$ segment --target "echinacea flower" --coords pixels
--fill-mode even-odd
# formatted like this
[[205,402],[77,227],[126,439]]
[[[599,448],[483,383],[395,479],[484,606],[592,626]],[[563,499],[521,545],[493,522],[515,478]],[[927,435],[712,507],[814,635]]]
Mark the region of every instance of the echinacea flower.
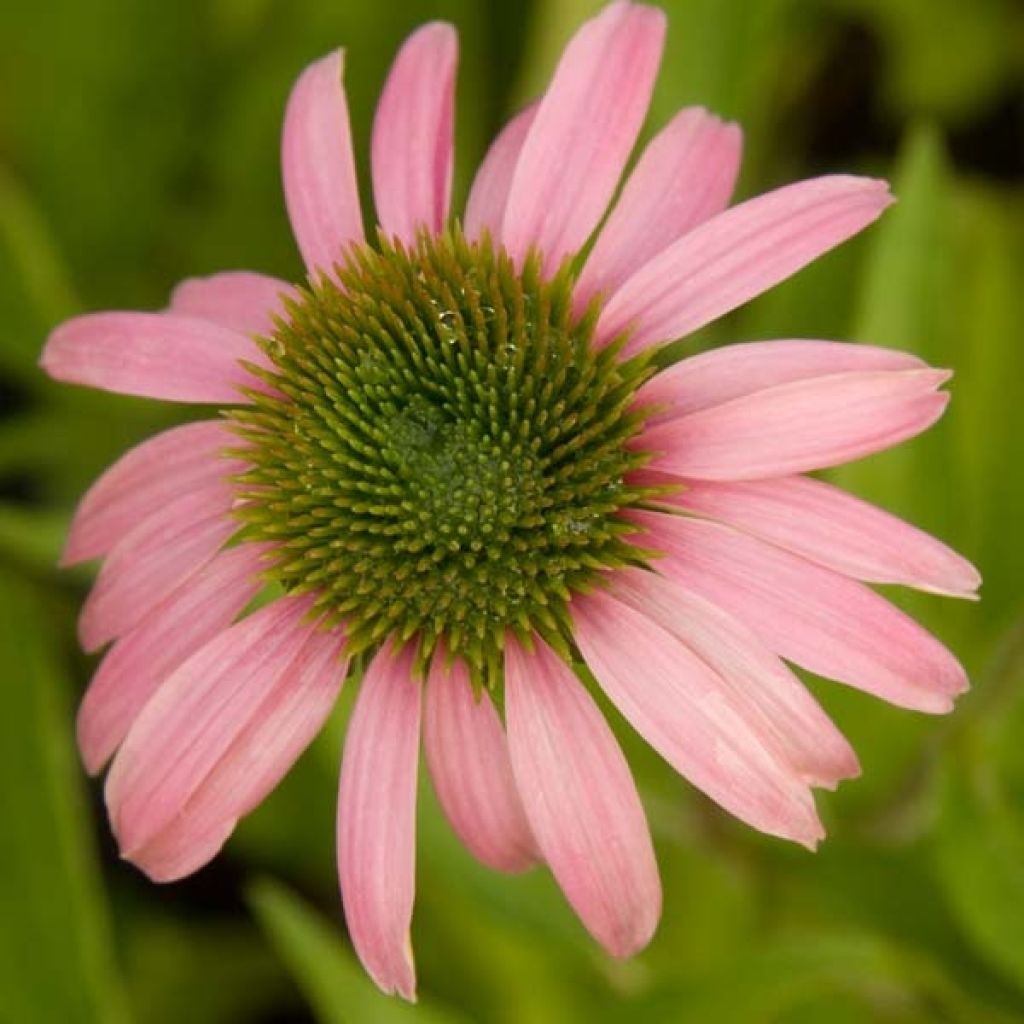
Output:
[[127,453],[85,495],[73,521],[63,561],[105,559],[79,620],[85,649],[109,647],[81,705],[78,740],[90,772],[111,763],[105,795],[121,852],[155,880],[177,879],[204,865],[296,760],[329,715],[352,663],[365,666],[342,757],[337,840],[341,891],[354,948],[379,986],[413,999],[415,980],[409,941],[414,889],[414,824],[420,737],[444,813],[473,855],[502,872],[546,863],[586,927],[614,956],[630,955],[648,943],[660,915],[660,886],[645,814],[621,750],[574,666],[584,661],[611,702],[668,762],[721,806],[757,829],[813,847],[823,835],[811,792],[857,774],[855,753],[782,659],[911,709],[943,713],[967,682],[953,655],[865,583],[889,583],[969,597],[980,581],[972,567],[944,545],[884,512],[804,474],[877,452],[922,432],[943,413],[945,373],[904,352],[828,341],[779,340],[727,346],[656,372],[655,353],[777,283],[875,220],[891,200],[884,182],[845,175],[806,180],[727,209],[740,158],[740,130],[699,108],[683,109],[646,147],[605,218],[645,116],[663,45],[664,16],[652,7],[618,1],[582,27],[569,44],[542,99],[513,118],[492,145],[472,185],[462,223],[451,217],[456,34],[444,23],[423,26],[400,49],[377,108],[370,155],[379,229],[363,231],[339,51],[306,69],[288,99],[282,143],[287,210],[309,277],[299,286],[243,271],[184,281],[163,313],[90,313],[56,328],[41,359],[53,378],[118,392],[216,406],[222,415],[171,429]]

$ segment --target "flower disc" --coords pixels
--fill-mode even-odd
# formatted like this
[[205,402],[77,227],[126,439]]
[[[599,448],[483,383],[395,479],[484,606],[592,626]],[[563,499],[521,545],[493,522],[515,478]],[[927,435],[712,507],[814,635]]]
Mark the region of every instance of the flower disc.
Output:
[[621,361],[618,343],[595,349],[592,314],[577,322],[571,313],[572,275],[566,268],[550,282],[541,280],[538,259],[530,257],[520,271],[486,239],[471,245],[458,233],[421,238],[411,250],[387,241],[349,250],[345,263],[301,292],[271,336],[260,341],[275,370],[259,371],[268,393],[252,393],[253,405],[231,412],[252,469],[241,477],[239,512],[247,524],[245,538],[273,541],[278,554],[271,575],[290,592],[314,592],[318,610],[346,623],[353,651],[368,649],[387,637],[418,638],[418,663],[424,667],[443,638],[448,654],[464,658],[478,684],[497,684],[506,630],[528,637],[533,630],[557,643],[563,635],[570,594],[589,587],[600,570],[642,561],[645,554],[623,538],[636,530],[618,516],[649,492],[625,483],[626,474],[647,458],[629,446],[644,419],[633,407],[634,392],[648,374],[644,360]]

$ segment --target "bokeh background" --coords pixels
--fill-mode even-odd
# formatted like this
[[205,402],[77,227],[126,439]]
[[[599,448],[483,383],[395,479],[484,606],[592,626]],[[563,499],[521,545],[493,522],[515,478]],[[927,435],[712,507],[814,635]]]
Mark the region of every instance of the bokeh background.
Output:
[[543,871],[510,880],[480,869],[454,841],[423,782],[415,934],[422,1003],[413,1009],[380,997],[358,969],[345,935],[333,868],[334,789],[349,692],[330,727],[268,802],[243,823],[221,857],[191,880],[159,888],[117,859],[103,819],[100,784],[85,780],[72,744],[74,706],[93,665],[77,651],[72,631],[89,572],[59,573],[54,566],[72,506],[90,480],[126,446],[187,413],[148,402],[52,385],[35,368],[44,335],[60,318],[92,308],[159,308],[180,277],[245,266],[295,279],[302,274],[279,197],[278,136],[287,89],[304,64],[341,43],[349,48],[348,84],[356,143],[365,163],[373,104],[396,46],[414,25],[433,16],[453,20],[461,34],[456,202],[500,121],[541,88],[573,26],[599,6],[592,0],[409,0],[400,4],[317,0],[0,0],[0,1023],[5,1024],[145,1024],[645,1021],[886,1023],[1024,1021],[1024,344],[1024,98],[1024,9],[1012,0],[662,0],[672,27],[648,132],[689,102],[740,120],[747,138],[741,197],[813,173],[850,170],[890,176],[901,202],[863,236],[686,344],[693,348],[743,339],[804,336],[855,339],[908,349],[955,370],[951,411],[926,438],[832,474],[837,481],[936,532],[975,560],[986,577],[981,604],[896,596],[962,656],[975,685],[949,719],[898,711],[837,685],[810,684],[859,749],[865,775],[819,800],[831,835],[817,855],[752,833],[686,786],[615,719],[647,805],[665,883],[665,918],[651,947],[631,963],[611,961],[586,936]]

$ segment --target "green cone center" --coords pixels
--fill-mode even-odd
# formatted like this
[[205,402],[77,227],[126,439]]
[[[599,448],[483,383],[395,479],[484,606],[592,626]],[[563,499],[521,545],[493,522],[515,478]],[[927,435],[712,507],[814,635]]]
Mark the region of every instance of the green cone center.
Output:
[[573,276],[568,268],[548,282],[541,279],[534,256],[518,271],[503,251],[450,234],[421,238],[411,249],[385,241],[347,251],[344,263],[299,293],[272,335],[260,341],[275,369],[260,372],[272,393],[252,393],[252,404],[230,413],[252,468],[238,480],[246,539],[274,542],[273,576],[289,593],[312,592],[319,609],[343,623],[354,651],[368,650],[389,638],[417,641],[419,666],[424,667],[442,642],[447,654],[464,658],[476,683],[493,687],[500,679],[503,642],[510,629],[525,638],[536,631],[558,645],[568,637],[567,605],[572,593],[590,588],[602,570],[642,561],[621,511],[644,500],[646,492],[627,483],[627,474],[646,459],[630,443],[643,424],[632,398],[648,372],[642,360],[621,361],[618,343],[598,349],[593,343],[594,311],[580,320],[572,312]]

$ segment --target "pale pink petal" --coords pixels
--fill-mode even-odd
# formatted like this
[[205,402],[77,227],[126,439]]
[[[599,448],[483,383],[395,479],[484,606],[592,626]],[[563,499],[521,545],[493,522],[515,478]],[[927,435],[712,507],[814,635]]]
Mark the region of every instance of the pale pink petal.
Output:
[[224,449],[238,443],[222,421],[203,421],[172,428],[132,448],[99,477],[86,493],[75,512],[61,560],[64,566],[105,555],[141,521],[164,508],[171,501],[195,488],[242,471],[245,463],[223,457]]
[[713,518],[778,545],[843,574],[866,582],[900,584],[940,594],[972,598],[981,578],[970,563],[940,541],[895,516],[823,482],[800,476],[745,482],[687,481],[683,489],[665,500],[698,514]]
[[189,278],[178,284],[171,294],[170,309],[172,313],[201,318],[246,334],[270,335],[275,329],[274,316],[283,316],[285,312],[283,298],[296,298],[297,293],[291,285],[279,279],[248,271],[228,271],[201,278]]
[[666,406],[648,419],[650,423],[685,415],[769,388],[796,381],[840,373],[924,369],[926,364],[914,355],[896,350],[851,343],[799,339],[729,344],[682,360],[659,373],[638,390],[638,404]]
[[533,103],[518,113],[507,123],[491,145],[476,174],[468,196],[464,221],[465,235],[470,240],[477,240],[485,228],[490,234],[495,245],[501,242],[501,228],[514,173],[526,137],[536,115],[538,103]]
[[79,638],[86,651],[92,651],[134,627],[149,611],[185,579],[206,563],[240,526],[230,513],[234,493],[223,481],[215,479],[196,486],[143,520],[114,546],[83,606],[79,621]]
[[387,236],[396,236],[409,246],[415,242],[417,231],[424,228],[435,234],[441,231],[448,216],[454,161],[454,90],[459,46],[455,30],[447,23],[431,22],[415,31],[401,48],[391,68],[375,113],[371,149],[373,189],[379,221]]
[[514,783],[504,728],[489,694],[475,695],[464,662],[457,660],[448,671],[442,656],[435,654],[428,681],[424,723],[424,747],[434,786],[448,820],[467,848],[482,862],[498,871],[519,872],[533,865],[539,857]]
[[569,902],[590,933],[614,956],[624,957],[636,953],[648,943],[656,927],[661,911],[661,887],[645,815],[626,761],[600,711],[570,669],[538,638],[531,654],[511,637],[506,646],[506,714],[512,767],[529,823],[541,851]]
[[178,880],[198,870],[210,861],[219,853],[234,830],[238,820],[228,818],[209,821],[205,832],[180,828],[169,830],[166,836],[161,835],[148,846],[133,853],[129,860],[142,870],[151,881],[160,883]]
[[264,586],[260,576],[262,558],[268,546],[246,543],[218,554],[151,610],[137,627],[120,638],[106,655],[88,686],[79,711],[76,729],[84,763],[91,774],[99,771],[121,742],[135,718],[158,687],[185,660],[228,626]]
[[316,627],[301,621],[312,603],[306,598],[280,598],[224,631],[184,662],[151,697],[129,730],[112,763],[105,790],[108,813],[123,856],[131,860],[181,814],[183,808],[257,714]]
[[779,385],[653,426],[637,442],[646,451],[657,453],[649,464],[652,469],[700,479],[739,480],[778,476],[839,465],[884,450],[924,431],[942,415],[950,395],[934,390],[950,376],[946,370],[909,370],[905,371],[837,374]]
[[541,250],[545,273],[551,274],[566,256],[579,250],[597,226],[613,194],[646,115],[664,44],[665,14],[656,8],[620,2],[609,5],[596,17],[582,26],[567,46],[527,136],[510,187],[501,236],[512,258],[519,263],[531,247]]
[[791,764],[783,760],[764,722],[754,725],[749,707],[737,701],[734,690],[688,647],[651,618],[605,593],[573,599],[574,636],[588,665],[612,702],[648,743],[679,772],[728,811],[761,831],[797,841],[812,849],[824,834],[808,787]]
[[314,630],[300,652],[279,676],[272,691],[250,717],[222,757],[196,787],[177,815],[153,839],[132,854],[132,861],[157,882],[173,881],[199,869],[215,855],[239,818],[249,813],[267,797],[319,732],[336,703],[347,669],[347,661],[342,655],[345,634],[339,629],[330,633]]
[[251,337],[199,318],[155,313],[105,312],[87,314],[65,321],[50,334],[39,362],[45,371],[56,380],[122,393],[166,400],[227,405],[246,402],[240,388],[258,388],[259,381],[242,367],[243,360],[266,368],[268,361]]
[[631,331],[624,353],[632,354],[659,343],[683,337],[775,285],[874,221],[891,201],[885,181],[838,175],[802,181],[748,201],[714,216],[649,261],[619,288],[604,307],[597,329],[597,341],[607,341],[625,331]]
[[718,606],[752,629],[771,650],[815,673],[854,686],[900,706],[939,714],[951,710],[954,697],[967,688],[966,674],[949,651],[908,616],[862,584],[777,547],[715,522],[657,513],[635,512],[629,516],[648,530],[644,543],[666,554],[655,562],[659,571]]
[[773,750],[803,778],[813,784],[833,788],[838,781],[858,775],[859,765],[854,751],[801,682],[761,641],[750,629],[704,599],[655,572],[630,568],[616,571],[611,577],[613,599],[631,606],[677,638],[718,676],[730,702],[766,747]]
[[422,692],[422,682],[413,678],[412,647],[398,653],[383,648],[368,666],[348,729],[342,764],[337,824],[338,866],[346,920],[355,950],[368,973],[382,990],[414,1001],[416,982],[409,934],[415,893],[415,815]]
[[342,261],[344,247],[364,240],[363,228],[347,105],[343,83],[344,51],[338,50],[307,67],[293,87],[286,109],[282,143],[282,167],[285,198],[293,233],[309,274],[330,273],[335,263]]
[[577,312],[581,312],[596,294],[608,296],[645,263],[698,224],[727,207],[739,170],[742,145],[741,131],[737,125],[723,122],[700,107],[685,108],[647,145],[599,235],[576,286],[574,296]]

